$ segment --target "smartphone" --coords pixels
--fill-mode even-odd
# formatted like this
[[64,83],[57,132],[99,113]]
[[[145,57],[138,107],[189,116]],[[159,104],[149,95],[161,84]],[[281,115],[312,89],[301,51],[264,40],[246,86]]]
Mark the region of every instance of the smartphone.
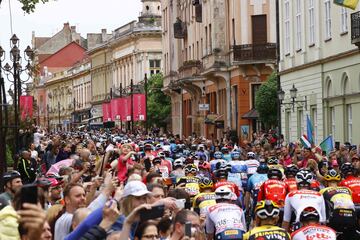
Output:
[[32,184],[30,184],[22,186],[21,191],[20,198],[21,206],[22,208],[22,204],[25,203],[37,204],[38,200],[38,190],[36,185]]
[[155,206],[150,209],[141,209],[139,213],[140,213],[140,220],[141,222],[162,217],[164,214],[165,206],[163,205],[158,205],[160,206]]
[[189,237],[190,238],[192,237],[192,233],[191,228],[192,230],[192,226],[191,222],[186,222],[185,225],[185,236]]
[[340,142],[336,141],[335,144],[335,149],[338,150],[340,149]]
[[182,209],[186,208],[185,207],[186,199],[176,199],[176,202],[175,200],[177,207],[177,208]]

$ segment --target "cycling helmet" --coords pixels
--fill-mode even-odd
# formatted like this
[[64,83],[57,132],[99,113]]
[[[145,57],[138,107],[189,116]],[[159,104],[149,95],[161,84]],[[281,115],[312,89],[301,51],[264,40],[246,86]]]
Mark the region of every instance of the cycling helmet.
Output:
[[161,163],[162,159],[161,161],[160,157],[155,157],[153,160],[153,164],[161,164]]
[[273,156],[267,159],[267,163],[270,165],[276,165],[280,162],[279,161],[275,156]]
[[280,213],[280,210],[277,204],[274,202],[270,200],[262,200],[256,204],[255,211],[256,216],[260,218],[260,219],[264,219],[278,217]]
[[313,174],[309,171],[311,170],[305,169],[300,169],[297,173],[295,177],[296,183],[299,185],[305,185],[309,186],[313,180]]
[[257,169],[257,173],[264,174],[268,172],[269,168],[267,164],[263,162],[261,163],[260,164]]
[[200,183],[199,185],[200,189],[212,188],[213,186],[213,182],[210,178],[204,177],[200,179]]
[[336,170],[332,169],[330,169],[326,174],[324,177],[325,180],[328,181],[339,181],[341,180],[341,176],[340,175]]
[[195,151],[198,149],[197,145],[196,144],[192,144],[190,147],[190,150]]
[[255,153],[253,152],[248,152],[247,154],[247,158],[250,159],[255,159]]
[[241,156],[241,155],[239,151],[235,151],[231,152],[231,158],[234,160],[239,160]]
[[342,174],[345,176],[352,174],[353,174],[354,170],[354,168],[352,164],[350,163],[345,163],[341,166],[341,170],[340,168]]
[[227,164],[225,168],[228,172],[231,172],[232,168],[232,165],[231,164]]
[[201,152],[197,152],[196,155],[197,158],[202,160],[206,160],[206,156],[205,153],[200,151]]
[[185,174],[191,173],[196,174],[197,170],[197,168],[195,164],[187,164],[185,167]]
[[13,171],[9,171],[5,173],[4,172],[3,179],[4,184],[5,184],[10,181],[17,178],[21,178],[21,176],[19,172],[14,170]]
[[232,200],[232,201],[236,200],[236,196],[231,190],[231,189],[226,186],[221,186],[215,190],[216,200]]
[[173,163],[173,168],[175,169],[181,167],[179,168],[183,168],[184,162],[182,158],[180,158],[176,159]]
[[216,176],[219,178],[223,177],[227,177],[228,175],[228,170],[229,170],[227,165],[225,162],[223,163],[218,164],[216,172]]
[[312,220],[319,221],[320,217],[318,212],[315,208],[311,207],[308,207],[306,208],[301,212],[300,217],[300,222],[308,221]]
[[211,168],[210,163],[203,161],[205,162],[199,163],[198,168],[199,166],[199,169],[211,170],[209,169]]
[[158,157],[163,158],[165,158],[165,153],[163,152],[158,152],[157,156],[158,154]]
[[299,170],[296,165],[292,164],[288,165],[285,169],[285,174],[288,178],[288,176],[294,176],[294,178],[296,174]]
[[45,189],[50,187],[52,183],[49,179],[45,178],[38,178],[37,180],[36,178],[35,185],[36,183],[37,187],[44,188],[45,188]]
[[216,151],[214,154],[214,158],[217,159],[222,159],[223,157],[223,153],[219,151]]
[[193,164],[195,159],[197,158],[194,157],[188,157],[185,159],[185,163],[186,165],[189,164]]
[[183,155],[186,156],[190,156],[190,151],[186,149],[184,150],[183,151]]
[[229,152],[229,151],[228,147],[225,147],[225,146],[221,148],[221,152],[224,154],[228,154]]
[[52,178],[48,178],[48,179],[51,183],[50,187],[51,185],[51,187],[55,187],[60,185],[64,182],[60,181],[56,180],[58,179]]
[[282,173],[281,170],[274,168],[270,168],[267,173],[267,175],[269,179],[273,179],[275,178],[279,180],[281,180],[283,176],[282,177]]

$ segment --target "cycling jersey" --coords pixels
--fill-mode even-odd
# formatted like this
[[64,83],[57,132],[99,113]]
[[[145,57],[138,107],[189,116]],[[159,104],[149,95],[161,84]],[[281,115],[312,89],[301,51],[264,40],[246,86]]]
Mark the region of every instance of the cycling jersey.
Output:
[[248,159],[250,160],[246,160],[245,163],[247,166],[247,171],[248,177],[256,173],[257,171],[258,166],[259,168],[260,162],[255,159]]
[[287,222],[291,222],[291,215],[293,211],[296,217],[294,222],[300,222],[300,215],[303,210],[308,207],[312,207],[316,209],[320,216],[320,222],[325,223],[326,219],[325,202],[323,196],[318,192],[311,190],[304,189],[300,190],[297,190],[289,193],[285,199],[284,214],[283,220]]
[[180,178],[179,178],[177,182],[177,186],[178,185],[182,183],[186,183],[185,184],[184,190],[192,197],[195,196],[200,193],[200,189],[199,185],[200,179],[197,177],[189,177],[185,176]]
[[288,193],[293,191],[296,190],[297,190],[297,184],[295,179],[293,178],[289,179],[285,179],[284,181],[286,185],[286,189]]
[[355,207],[353,201],[352,202],[351,191],[346,187],[328,187],[321,190],[320,193],[324,196],[325,202],[329,204],[331,209],[350,209],[355,210]]
[[228,162],[232,160],[231,155],[229,154],[224,154],[223,157],[223,159],[227,161]]
[[264,182],[268,179],[267,174],[262,174],[256,173],[249,178],[247,186],[247,191],[252,193],[251,194],[254,196],[255,193],[257,199],[257,194],[260,188],[263,183]]
[[214,192],[207,193],[203,192],[205,193],[200,193],[194,197],[193,204],[194,211],[200,214],[205,214],[207,210],[207,208],[216,204],[216,196]]
[[240,195],[240,191],[238,187],[235,183],[224,180],[219,180],[221,181],[216,182],[213,189],[214,189],[214,191],[218,188],[222,186],[225,186],[229,188],[232,192],[236,194],[237,197],[241,196]]
[[286,184],[282,181],[274,179],[267,179],[261,186],[259,190],[258,197],[257,201],[266,200],[271,200],[275,202],[279,207],[283,207],[284,205],[285,200],[287,192],[286,189]]
[[247,169],[248,169],[246,164],[245,161],[230,161],[229,163],[231,166],[231,173],[238,178],[241,182],[241,186],[238,187],[246,188],[248,178],[247,175]]
[[319,240],[336,240],[336,232],[332,229],[326,226],[324,226],[316,224],[312,224],[301,228],[291,234],[292,240]]
[[213,172],[217,169],[216,168],[217,163],[225,163],[227,162],[223,159],[214,159],[216,160],[211,160],[210,163],[210,168],[211,172]]
[[215,233],[215,239],[221,239],[225,240],[230,239],[242,239],[243,234],[246,232],[246,225],[244,213],[242,209],[235,204],[225,203],[217,203],[216,205],[209,207],[207,212],[205,226],[206,224],[206,231],[209,235]]
[[268,225],[264,225],[264,226],[255,227],[255,228],[244,234],[243,239],[244,240],[289,240],[291,239],[289,233],[288,233],[283,229],[279,227],[275,226]]
[[340,186],[348,187],[351,190],[352,194],[352,199],[354,203],[355,204],[359,205],[360,203],[360,179],[359,177],[349,176],[348,177],[341,181],[339,185]]

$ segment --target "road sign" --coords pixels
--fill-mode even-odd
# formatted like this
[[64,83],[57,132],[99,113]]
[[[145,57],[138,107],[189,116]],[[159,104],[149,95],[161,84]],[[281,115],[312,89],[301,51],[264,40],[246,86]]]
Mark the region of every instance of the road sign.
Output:
[[209,104],[199,104],[199,110],[202,111],[208,111],[209,109]]
[[144,121],[145,118],[144,115],[139,115],[139,119],[140,121]]

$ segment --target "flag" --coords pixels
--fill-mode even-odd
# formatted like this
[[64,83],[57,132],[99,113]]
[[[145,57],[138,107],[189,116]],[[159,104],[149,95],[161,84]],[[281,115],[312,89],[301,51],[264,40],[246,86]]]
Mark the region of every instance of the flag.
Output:
[[310,143],[305,135],[303,135],[300,139],[300,140],[302,144],[305,148],[311,148],[311,143]]
[[146,101],[145,94],[134,94],[133,97],[133,117],[134,121],[146,121]]
[[310,117],[309,116],[308,114],[307,116],[307,138],[311,145],[315,144],[314,143],[313,134],[313,128]]
[[320,148],[321,146],[322,151],[325,151],[327,155],[328,154],[332,151],[334,150],[333,138],[331,135],[329,136],[320,143]]
[[21,120],[23,121],[27,118],[32,118],[33,114],[33,96],[20,96],[20,104]]
[[103,103],[102,106],[103,118],[103,122],[107,122],[112,121],[111,112],[111,103]]
[[334,0],[334,3],[341,6],[349,8],[353,10],[355,10],[357,6],[359,0]]

